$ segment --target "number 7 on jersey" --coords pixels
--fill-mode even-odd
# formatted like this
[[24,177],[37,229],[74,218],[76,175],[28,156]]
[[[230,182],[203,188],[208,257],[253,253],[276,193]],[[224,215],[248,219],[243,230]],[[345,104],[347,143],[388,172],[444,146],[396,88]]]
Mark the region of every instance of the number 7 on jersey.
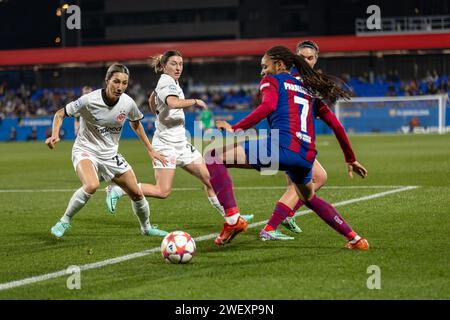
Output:
[[297,104],[301,105],[300,123],[301,127],[300,126],[300,131],[304,133],[307,133],[307,119],[309,111],[309,101],[306,99],[302,98],[298,96],[294,96],[294,103]]

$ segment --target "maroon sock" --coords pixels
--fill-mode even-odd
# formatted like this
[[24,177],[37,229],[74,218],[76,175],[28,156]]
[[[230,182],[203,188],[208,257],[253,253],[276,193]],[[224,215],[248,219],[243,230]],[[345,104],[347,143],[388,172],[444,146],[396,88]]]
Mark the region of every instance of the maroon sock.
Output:
[[267,224],[269,226],[274,230],[276,230],[280,223],[288,216],[291,209],[283,203],[282,202],[278,202],[275,207],[271,217]]
[[[225,210],[232,208],[237,208],[237,206],[234,194],[232,181],[227,169],[224,164],[220,163],[213,162],[212,164],[207,164],[213,161],[206,161],[206,165],[210,175],[210,181],[220,203]],[[212,155],[208,155],[214,157],[214,153]]]
[[311,200],[305,201],[305,205],[312,210],[323,220],[330,226],[335,230],[346,237],[350,240],[353,239],[356,234],[352,229],[340,215],[332,205],[318,197],[314,196]]
[[295,212],[303,205],[306,203],[302,200],[300,199],[299,199],[296,204],[292,210]]
[[293,217],[298,209],[303,205],[304,205],[304,201],[300,199],[299,199],[294,207],[289,214],[289,217]]

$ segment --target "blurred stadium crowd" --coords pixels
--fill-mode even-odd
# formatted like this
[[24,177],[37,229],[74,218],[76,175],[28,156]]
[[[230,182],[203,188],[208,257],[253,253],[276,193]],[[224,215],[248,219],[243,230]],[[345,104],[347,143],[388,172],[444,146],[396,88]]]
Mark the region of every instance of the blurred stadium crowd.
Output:
[[[0,118],[15,117],[34,117],[52,115],[55,111],[81,95],[81,87],[67,88],[40,88],[35,85],[22,85],[17,88],[10,88],[5,80],[0,85]],[[369,76],[368,72],[358,76],[352,76],[348,74],[342,74],[341,78],[352,90],[355,96],[413,96],[445,93],[449,93],[450,87],[449,75],[440,75],[434,70],[426,72],[426,77],[422,79],[401,79],[398,72],[390,71],[385,75]],[[185,82],[187,97],[200,98],[207,102],[211,110],[245,111],[252,108],[258,104],[258,83],[253,83],[242,86],[229,85],[225,84],[210,86],[203,84],[190,86]],[[149,112],[147,101],[150,91],[143,88],[139,82],[132,82],[126,92],[133,97],[143,112]],[[190,112],[196,111],[194,107],[185,111]]]

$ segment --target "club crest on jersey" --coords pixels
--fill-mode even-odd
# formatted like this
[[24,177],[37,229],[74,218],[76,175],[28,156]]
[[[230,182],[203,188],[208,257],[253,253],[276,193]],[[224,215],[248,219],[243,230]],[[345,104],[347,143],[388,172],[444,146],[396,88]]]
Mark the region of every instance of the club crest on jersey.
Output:
[[123,111],[121,110],[119,115],[116,118],[117,122],[122,123],[123,123],[126,117],[126,115],[125,111]]

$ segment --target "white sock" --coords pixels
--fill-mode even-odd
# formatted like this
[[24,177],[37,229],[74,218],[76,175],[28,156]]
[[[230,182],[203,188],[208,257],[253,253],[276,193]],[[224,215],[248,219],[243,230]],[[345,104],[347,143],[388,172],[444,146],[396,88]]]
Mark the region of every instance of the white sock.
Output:
[[75,191],[71,198],[69,202],[66,210],[63,216],[60,220],[65,223],[70,223],[70,222],[73,217],[87,202],[90,199],[91,195],[83,190],[83,188],[80,188],[76,191]]
[[352,244],[354,244],[360,240],[362,238],[358,235],[357,235],[349,242]]
[[240,216],[240,214],[238,213],[233,214],[235,215],[229,216],[225,216],[225,220],[227,224],[231,225],[235,225],[237,222]]
[[137,201],[131,201],[133,211],[137,217],[139,221],[141,228],[142,232],[150,229],[151,228],[149,218],[150,214],[150,210],[149,205],[145,197],[141,200]]
[[212,196],[214,197],[208,197],[208,199],[211,205],[224,217],[225,217],[225,212],[218,199],[217,196]]

